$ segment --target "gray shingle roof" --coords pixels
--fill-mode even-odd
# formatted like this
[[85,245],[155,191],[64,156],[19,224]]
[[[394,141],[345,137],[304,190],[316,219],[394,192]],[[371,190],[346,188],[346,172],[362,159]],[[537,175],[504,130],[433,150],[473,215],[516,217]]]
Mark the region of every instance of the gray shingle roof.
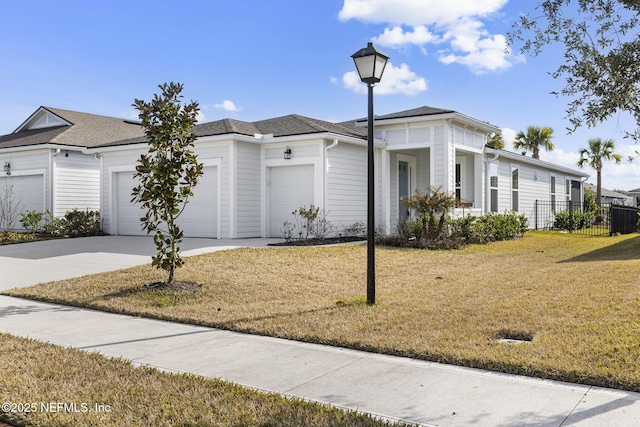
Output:
[[[41,107],[72,124],[71,126],[60,126],[53,128],[21,131],[0,137],[0,148],[4,148],[45,144],[49,143],[54,144],[91,148],[142,143],[146,141],[142,127],[137,123],[122,119],[49,107]],[[247,122],[231,119],[225,119],[196,125],[193,130],[197,137],[232,134],[251,136],[258,134],[266,135],[271,134],[276,137],[322,133],[331,133],[358,138],[366,138],[366,127],[356,126],[357,122],[366,122],[366,118],[339,123],[334,123],[294,114],[285,116],[253,122]],[[451,113],[455,111],[424,106],[418,108],[376,117],[376,120],[413,117]]]
[[[393,119],[414,117],[444,114],[456,113],[456,111],[452,110],[443,109],[426,106],[385,115],[376,115],[374,120],[384,120]],[[366,122],[368,118],[362,118],[357,120],[357,122]]]
[[94,147],[117,140],[139,137],[144,135],[142,127],[137,123],[123,119],[48,107],[40,107],[70,123],[70,127],[66,125],[48,128],[18,131],[8,135],[0,136],[0,148],[10,148],[15,147],[48,144],[82,147]]

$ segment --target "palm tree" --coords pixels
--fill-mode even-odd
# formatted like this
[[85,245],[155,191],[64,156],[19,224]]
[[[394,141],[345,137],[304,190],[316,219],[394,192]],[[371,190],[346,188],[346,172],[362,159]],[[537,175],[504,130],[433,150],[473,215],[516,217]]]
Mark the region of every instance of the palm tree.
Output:
[[501,133],[492,133],[487,137],[487,141],[486,146],[491,148],[498,149],[504,149],[505,145]]
[[599,207],[601,204],[601,175],[604,159],[609,161],[613,160],[617,163],[620,163],[621,159],[620,155],[613,152],[615,148],[615,144],[612,139],[604,140],[604,141],[600,138],[592,138],[588,140],[589,148],[582,148],[580,151],[580,159],[577,163],[578,166],[582,168],[587,164],[597,171],[597,188],[596,202]]
[[539,160],[539,151],[540,147],[544,148],[547,151],[552,151],[555,147],[551,141],[553,132],[553,129],[549,127],[529,126],[526,133],[520,131],[516,136],[514,143],[514,147],[516,150],[521,149],[533,152],[532,157]]

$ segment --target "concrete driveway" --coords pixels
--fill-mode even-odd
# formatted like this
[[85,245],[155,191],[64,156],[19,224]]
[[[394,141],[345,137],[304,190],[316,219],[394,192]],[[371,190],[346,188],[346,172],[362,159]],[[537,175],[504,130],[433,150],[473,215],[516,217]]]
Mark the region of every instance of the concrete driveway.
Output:
[[[52,240],[0,246],[0,291],[5,291],[12,288],[28,286],[39,283],[65,279],[91,274],[111,271],[152,262],[150,257],[156,253],[152,237],[118,236],[98,236],[82,238]],[[188,238],[181,243],[182,255],[189,256],[220,250],[242,247],[261,247],[280,239],[208,239]]]

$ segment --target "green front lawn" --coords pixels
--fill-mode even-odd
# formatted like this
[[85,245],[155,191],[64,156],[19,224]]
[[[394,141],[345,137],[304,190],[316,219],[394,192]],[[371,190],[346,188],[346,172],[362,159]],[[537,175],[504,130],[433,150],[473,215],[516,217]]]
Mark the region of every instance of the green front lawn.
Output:
[[[323,247],[236,249],[188,258],[185,267],[178,272],[176,279],[204,284],[201,292],[179,293],[140,289],[143,284],[165,279],[165,273],[146,266],[41,285],[9,292],[13,295],[80,306],[359,349],[507,372],[595,385],[640,391],[640,252],[640,236],[595,237],[549,232],[531,232],[521,239],[451,251],[428,251],[377,247],[377,306],[365,305],[366,245]],[[502,338],[532,339],[522,345],[498,340]]]

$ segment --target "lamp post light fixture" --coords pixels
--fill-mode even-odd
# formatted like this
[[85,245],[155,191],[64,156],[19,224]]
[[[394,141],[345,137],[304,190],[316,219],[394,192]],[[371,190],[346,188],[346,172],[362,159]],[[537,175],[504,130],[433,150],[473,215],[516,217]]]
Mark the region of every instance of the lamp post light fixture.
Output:
[[371,305],[375,304],[375,206],[374,197],[375,193],[374,188],[375,177],[374,172],[374,129],[373,122],[374,118],[373,111],[373,85],[381,80],[385,67],[389,57],[375,48],[370,41],[366,48],[361,49],[354,54],[352,56],[361,81],[367,84],[368,92],[368,116],[367,120],[368,129],[367,133],[368,137],[368,185],[367,198],[368,202],[367,215],[367,304]]

